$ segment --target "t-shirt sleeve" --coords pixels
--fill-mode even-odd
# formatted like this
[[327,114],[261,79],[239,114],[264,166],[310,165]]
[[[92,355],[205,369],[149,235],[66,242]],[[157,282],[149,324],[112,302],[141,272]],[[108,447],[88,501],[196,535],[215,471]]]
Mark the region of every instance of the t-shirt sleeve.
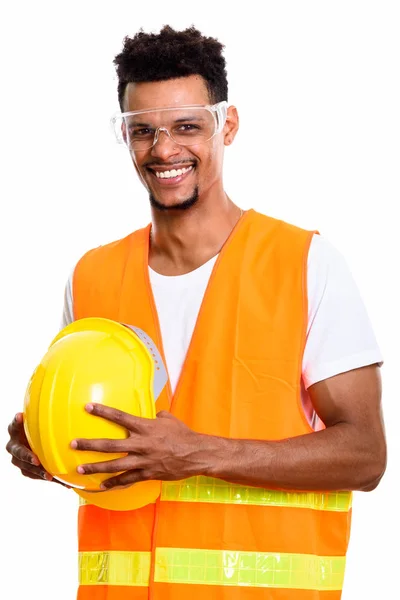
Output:
[[315,235],[311,243],[308,259],[308,328],[302,368],[303,383],[306,389],[317,382],[347,371],[376,363],[381,365],[383,361],[365,305],[348,266],[342,254],[330,243],[319,235]]
[[73,275],[73,271],[69,278],[65,287],[64,298],[64,303],[62,316],[61,323],[61,329],[62,329],[74,321],[73,298],[72,283]]

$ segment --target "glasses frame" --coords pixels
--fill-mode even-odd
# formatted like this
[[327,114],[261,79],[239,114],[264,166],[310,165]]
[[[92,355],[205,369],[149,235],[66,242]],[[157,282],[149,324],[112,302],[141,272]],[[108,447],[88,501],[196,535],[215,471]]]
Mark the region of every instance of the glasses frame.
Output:
[[[123,122],[126,117],[147,113],[171,111],[203,108],[207,110],[212,114],[215,124],[215,132],[209,139],[199,143],[208,143],[213,137],[221,132],[227,120],[228,101],[222,101],[213,105],[206,105],[196,104],[171,107],[148,109],[144,109],[137,111],[118,112],[111,118],[110,123],[113,132],[116,138],[118,144],[124,144],[130,148],[129,144],[125,142],[118,124]],[[147,150],[151,148],[157,143],[160,131],[166,132],[169,138],[179,145],[186,146],[197,145],[199,142],[195,144],[183,144],[175,141],[166,127],[161,126],[156,128],[153,143],[142,150]]]

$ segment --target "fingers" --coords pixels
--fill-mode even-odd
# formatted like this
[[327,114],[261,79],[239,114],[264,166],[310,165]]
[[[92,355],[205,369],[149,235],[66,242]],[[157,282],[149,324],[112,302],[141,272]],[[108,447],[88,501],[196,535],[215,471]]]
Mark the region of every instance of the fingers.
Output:
[[79,450],[88,451],[92,451],[110,453],[125,453],[129,451],[127,448],[127,440],[98,439],[76,439],[71,442],[71,448]]
[[19,468],[24,475],[30,477],[34,479],[43,479],[49,481],[53,479],[51,475],[41,466],[36,466],[30,465],[25,462],[20,460],[14,456],[13,456],[12,460],[12,464]]
[[94,404],[90,403],[85,407],[87,411],[96,416],[101,417],[127,428],[128,430],[138,432],[140,431],[147,421],[151,421],[151,419],[147,419],[135,416],[124,412],[117,409],[102,405],[103,404]]
[[150,479],[147,475],[145,470],[136,469],[134,470],[128,471],[116,477],[111,478],[104,481],[100,486],[101,489],[107,490],[112,489],[116,487],[127,486],[143,481]]
[[30,464],[40,466],[40,461],[26,444],[20,442],[25,442],[26,438],[23,425],[23,413],[17,413],[8,428],[10,439],[6,446],[6,450],[13,456],[22,461]]
[[32,451],[28,447],[23,445],[14,439],[10,439],[6,446],[6,450],[14,457],[19,460],[25,463],[32,465],[40,466],[40,461]]
[[21,413],[17,413],[8,428],[8,432],[10,436],[10,437],[14,437],[19,434],[23,421],[23,414]]
[[21,469],[22,474],[26,477],[33,479],[39,479],[39,480],[43,479],[42,477],[31,472],[27,470],[23,469]]
[[46,473],[46,477],[36,475],[36,474],[29,471],[25,469],[21,469],[22,474],[27,477],[33,479],[37,479],[41,480],[44,479],[48,481],[51,481],[69,489],[72,487],[52,477],[50,474]]
[[133,468],[137,468],[142,464],[140,458],[132,455],[123,458],[102,462],[101,462],[82,465],[78,467],[77,471],[82,474],[107,473],[116,473],[129,470]]

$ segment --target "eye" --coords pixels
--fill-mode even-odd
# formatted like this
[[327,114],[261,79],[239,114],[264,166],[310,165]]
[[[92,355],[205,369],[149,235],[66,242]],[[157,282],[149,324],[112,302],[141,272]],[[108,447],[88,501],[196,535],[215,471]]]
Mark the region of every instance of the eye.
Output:
[[150,128],[130,128],[129,132],[132,137],[143,137],[147,136],[154,135],[154,130]]
[[199,130],[199,127],[197,125],[191,124],[183,124],[176,129],[180,132],[190,132],[194,131]]

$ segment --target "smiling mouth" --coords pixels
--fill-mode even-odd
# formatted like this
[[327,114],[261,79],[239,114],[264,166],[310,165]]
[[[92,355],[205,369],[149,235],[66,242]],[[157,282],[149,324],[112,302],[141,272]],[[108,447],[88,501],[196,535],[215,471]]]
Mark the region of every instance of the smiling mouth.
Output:
[[179,183],[189,176],[190,173],[194,171],[195,168],[193,164],[188,167],[168,170],[156,170],[149,168],[147,169],[157,181],[161,185],[171,185]]

